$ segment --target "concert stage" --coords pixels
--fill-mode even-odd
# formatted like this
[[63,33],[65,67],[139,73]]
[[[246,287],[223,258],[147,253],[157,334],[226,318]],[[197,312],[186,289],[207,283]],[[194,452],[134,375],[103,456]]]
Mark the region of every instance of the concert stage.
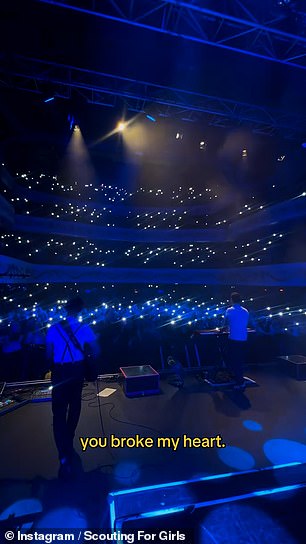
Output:
[[[82,413],[77,432],[82,441],[74,440],[77,453],[75,478],[70,482],[63,482],[58,479],[57,453],[53,442],[51,402],[28,403],[0,417],[0,430],[2,439],[0,471],[1,479],[0,512],[6,511],[0,519],[4,519],[8,512],[14,512],[15,518],[40,524],[55,511],[57,521],[63,512],[69,511],[73,521],[67,522],[77,526],[86,519],[89,527],[109,526],[109,506],[107,500],[108,493],[173,482],[185,482],[225,474],[235,474],[297,462],[306,463],[305,413],[306,409],[306,383],[289,377],[283,362],[261,365],[250,365],[245,373],[258,384],[247,388],[242,392],[236,392],[230,386],[210,387],[198,371],[186,374],[184,387],[179,389],[169,384],[170,375],[162,375],[160,383],[160,395],[127,398],[122,384],[109,378],[84,387]],[[306,482],[305,465],[297,466],[273,472],[273,485],[261,475],[246,479],[245,488],[251,497],[258,492],[256,482],[261,490],[297,486]],[[224,500],[224,481],[222,477],[214,492],[214,499],[220,505]],[[291,493],[277,493],[279,509],[283,501],[291,500]],[[235,479],[227,479],[226,485],[235,497],[237,484]],[[114,390],[108,397],[96,394],[107,389]],[[202,487],[205,493],[205,479]]]

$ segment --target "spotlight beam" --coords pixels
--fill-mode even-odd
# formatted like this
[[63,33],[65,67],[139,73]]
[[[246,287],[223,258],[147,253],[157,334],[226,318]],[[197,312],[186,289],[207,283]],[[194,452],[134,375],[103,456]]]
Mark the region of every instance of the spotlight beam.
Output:
[[[304,137],[305,125],[306,120],[304,116],[286,112],[286,116],[282,111],[272,110],[255,105],[234,100],[187,91],[177,88],[140,81],[95,71],[81,69],[77,67],[44,60],[15,55],[11,59],[9,71],[7,67],[8,60],[4,54],[0,61],[0,71],[3,82],[14,88],[38,94],[43,94],[43,83],[47,81],[57,86],[56,96],[63,96],[63,88],[67,89],[69,95],[72,90],[78,91],[87,98],[88,102],[105,106],[106,96],[110,98],[109,106],[114,107],[113,97],[121,97],[129,111],[139,111],[139,100],[143,104],[143,108],[139,115],[143,115],[143,110],[153,103],[158,104],[158,116],[167,115],[176,118],[186,117],[186,111],[190,112],[191,120],[197,120],[208,113],[214,116],[210,123],[216,126],[227,126],[230,122],[245,123],[253,127],[254,132],[272,136],[277,132],[283,132],[288,139],[294,136]],[[24,81],[20,87],[20,76]],[[96,98],[94,102],[92,97],[94,91]]]

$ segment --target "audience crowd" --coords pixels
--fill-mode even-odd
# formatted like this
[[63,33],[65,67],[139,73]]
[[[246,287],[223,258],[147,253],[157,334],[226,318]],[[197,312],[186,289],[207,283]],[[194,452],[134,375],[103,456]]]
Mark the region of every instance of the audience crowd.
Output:
[[[180,360],[184,366],[191,367],[211,362],[216,355],[215,337],[211,336],[199,336],[193,333],[199,330],[217,329],[222,326],[225,310],[228,304],[224,303],[219,305],[203,303],[194,303],[191,298],[169,303],[163,298],[156,298],[142,303],[136,303],[127,305],[120,303],[112,304],[102,303],[95,307],[88,307],[79,315],[79,320],[92,326],[99,338],[101,346],[101,372],[118,372],[120,366],[149,363],[158,368],[166,368],[167,357],[172,356]],[[1,358],[0,377],[1,381],[13,381],[43,379],[48,369],[45,354],[45,345],[46,333],[49,327],[65,318],[64,300],[58,300],[56,304],[47,307],[37,304],[32,308],[21,308],[11,311],[1,319],[0,339],[2,354]],[[302,308],[294,307],[272,312],[271,308],[253,310],[250,300],[243,301],[250,311],[250,328],[256,332],[250,335],[250,360],[266,361],[274,356],[297,353],[304,348],[306,329],[306,312]],[[193,350],[195,342],[200,350],[200,355]]]

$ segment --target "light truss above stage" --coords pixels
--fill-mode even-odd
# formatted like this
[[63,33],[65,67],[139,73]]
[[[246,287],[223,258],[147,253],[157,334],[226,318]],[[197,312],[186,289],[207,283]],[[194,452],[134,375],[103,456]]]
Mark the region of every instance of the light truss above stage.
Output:
[[306,117],[297,114],[274,111],[267,108],[241,102],[147,82],[57,63],[18,55],[12,56],[8,59],[3,54],[0,58],[0,86],[7,88],[13,88],[38,94],[45,92],[45,83],[51,84],[55,96],[69,99],[74,91],[80,94],[87,102],[104,106],[115,107],[124,104],[127,110],[137,112],[152,113],[156,116],[176,118],[187,121],[196,121],[205,118],[209,125],[224,127],[241,126],[249,127],[255,132],[268,135],[274,135],[281,132],[286,138],[302,137],[305,131]]
[[263,2],[251,0],[220,0],[216,2],[205,0],[102,0],[98,1],[92,0],[37,0],[38,2],[72,10],[153,31],[187,39],[192,41],[210,45],[283,64],[306,69],[306,12],[302,10],[303,3],[298,1],[288,1],[282,5],[274,0],[267,0]]

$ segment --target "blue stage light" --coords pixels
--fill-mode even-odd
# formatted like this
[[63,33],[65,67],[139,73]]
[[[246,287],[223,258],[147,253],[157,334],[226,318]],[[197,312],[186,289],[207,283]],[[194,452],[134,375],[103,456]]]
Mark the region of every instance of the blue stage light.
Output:
[[282,493],[285,492],[299,489],[305,486],[302,484],[292,484],[294,485],[289,485],[277,488],[270,489],[266,490],[262,490],[254,492],[254,496],[261,496],[270,495],[278,493]]
[[263,449],[266,456],[272,463],[301,462],[306,463],[306,445],[300,442],[284,439],[271,439],[264,443]]
[[184,510],[184,508],[180,507],[172,507],[174,508],[169,508],[167,509],[154,511],[141,514],[140,517],[141,518],[159,517],[161,516],[168,515],[174,513],[183,512]]
[[41,529],[46,528],[50,529],[55,528],[76,529],[74,528],[82,529],[86,529],[88,526],[88,524],[84,514],[77,508],[67,506],[60,508],[47,512],[37,523],[36,528]]
[[69,127],[71,131],[74,127],[75,123],[75,119],[73,115],[71,114],[69,114],[68,117]]
[[44,100],[45,104],[46,103],[56,100],[55,99],[54,95],[53,97],[50,97]]
[[[296,541],[284,527],[260,508],[256,508],[256,506],[240,503],[233,504],[229,503],[215,508],[208,513],[200,524],[199,544],[210,544],[222,542],[229,544],[235,544],[238,542],[254,542],[258,540],[264,541],[267,534],[267,541],[272,544],[277,544],[280,542],[285,542],[289,544],[294,544]],[[265,536],[261,539],[260,533]]]
[[148,119],[153,122],[156,122],[156,119],[152,116],[147,114],[146,117]]
[[114,477],[116,481],[128,486],[135,483],[139,480],[140,476],[140,469],[137,463],[128,461],[126,462],[121,462],[116,465],[114,472]]
[[37,515],[37,513],[42,512],[42,505],[40,500],[33,498],[28,498],[26,499],[22,499],[17,501],[10,505],[6,508],[0,513],[0,521],[7,520],[10,516],[16,518],[33,514]]
[[247,470],[253,468],[255,465],[255,459],[251,454],[240,448],[232,446],[228,446],[222,450],[218,451],[218,456],[223,463],[233,468],[241,470]]
[[259,423],[253,420],[247,420],[243,421],[243,426],[247,429],[253,431],[262,431],[263,429],[262,425]]

